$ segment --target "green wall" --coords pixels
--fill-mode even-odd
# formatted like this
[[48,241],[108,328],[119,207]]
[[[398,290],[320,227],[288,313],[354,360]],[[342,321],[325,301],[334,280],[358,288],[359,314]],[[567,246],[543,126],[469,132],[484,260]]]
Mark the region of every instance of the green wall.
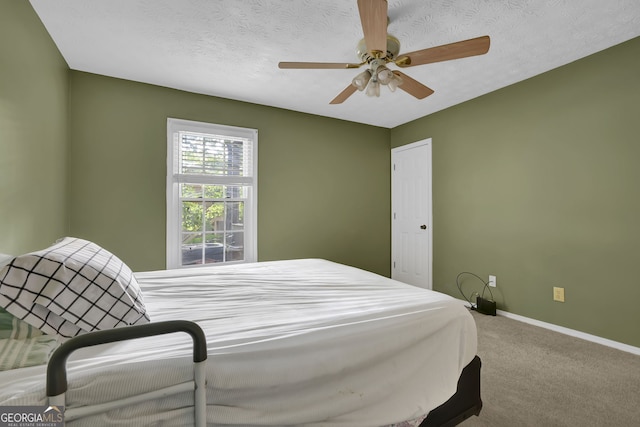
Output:
[[170,117],[258,129],[258,256],[260,261],[289,258],[320,257],[355,266],[386,275],[390,275],[390,153],[389,146],[390,130],[274,108],[239,102],[79,72],[71,70],[71,147],[69,161],[70,181],[70,214],[71,234],[99,242],[122,258],[135,270],[163,269],[165,265],[166,118]]
[[[390,143],[394,147],[429,137],[433,138],[434,289],[460,297],[455,284],[456,275],[465,270],[484,276],[497,275],[497,287],[494,291],[499,309],[640,347],[639,272],[640,248],[640,37],[539,76],[393,129]],[[566,303],[552,301],[553,286],[565,288]],[[469,280],[464,286],[467,294],[479,288],[480,283]]]
[[66,233],[66,186],[67,142],[68,67],[30,5],[28,1],[0,0],[0,253],[18,254],[45,247]]

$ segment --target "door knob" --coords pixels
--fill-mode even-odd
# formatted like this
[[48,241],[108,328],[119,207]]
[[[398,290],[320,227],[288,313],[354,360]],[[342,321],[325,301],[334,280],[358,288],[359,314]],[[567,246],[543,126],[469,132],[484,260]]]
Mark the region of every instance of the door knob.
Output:
[[427,229],[427,226],[423,224],[423,225],[420,226],[420,229],[424,229],[423,230]]

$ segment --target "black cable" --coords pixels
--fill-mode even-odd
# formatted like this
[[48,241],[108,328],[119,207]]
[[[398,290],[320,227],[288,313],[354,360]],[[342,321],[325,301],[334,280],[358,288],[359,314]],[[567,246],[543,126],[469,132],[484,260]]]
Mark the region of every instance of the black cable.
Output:
[[494,301],[494,298],[491,290],[489,284],[491,282],[486,282],[483,288],[482,294],[481,297],[482,298],[484,299],[484,293],[486,289],[488,289],[491,295],[491,300]]
[[471,275],[475,277],[481,281],[484,285],[482,291],[481,298],[484,298],[484,293],[487,288],[491,294],[491,298],[493,301],[493,295],[491,290],[489,286],[489,282],[485,282],[481,277],[473,273],[469,272],[462,272],[457,275],[456,280],[456,284],[460,292],[464,298],[470,305],[472,310],[475,310],[477,308],[477,304],[475,304],[469,299],[466,296],[462,290],[461,285],[459,280],[461,276],[466,274]]

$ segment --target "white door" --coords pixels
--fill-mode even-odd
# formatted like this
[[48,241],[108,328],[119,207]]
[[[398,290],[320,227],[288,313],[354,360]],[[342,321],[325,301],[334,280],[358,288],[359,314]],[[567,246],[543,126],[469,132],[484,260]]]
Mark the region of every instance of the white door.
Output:
[[392,278],[410,284],[428,289],[432,289],[432,204],[431,181],[431,138],[392,149],[392,251]]

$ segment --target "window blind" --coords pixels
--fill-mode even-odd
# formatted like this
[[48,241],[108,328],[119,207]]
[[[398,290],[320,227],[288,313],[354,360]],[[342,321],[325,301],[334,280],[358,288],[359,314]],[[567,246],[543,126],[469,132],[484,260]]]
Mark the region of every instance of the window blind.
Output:
[[252,154],[250,141],[243,138],[231,138],[215,135],[206,135],[189,132],[179,132],[181,158],[180,159],[179,173],[185,175],[198,174],[224,176],[252,176],[251,160]]

